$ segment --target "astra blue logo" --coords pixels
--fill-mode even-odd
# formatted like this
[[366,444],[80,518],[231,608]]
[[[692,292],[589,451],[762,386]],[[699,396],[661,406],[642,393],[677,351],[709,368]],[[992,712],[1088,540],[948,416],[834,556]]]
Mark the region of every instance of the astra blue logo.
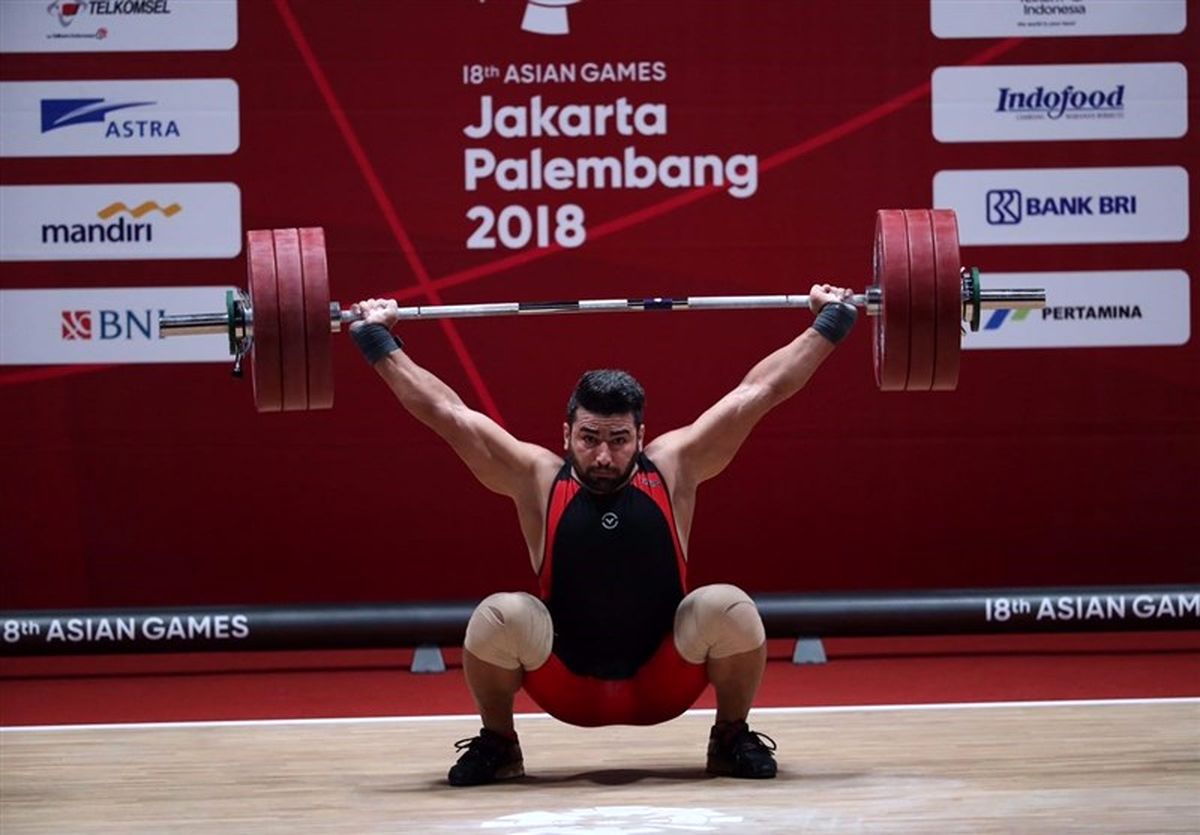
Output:
[[69,126],[90,123],[104,123],[108,113],[129,108],[146,106],[156,104],[150,101],[136,102],[108,103],[104,98],[91,98],[87,99],[41,99],[41,132],[45,133]]
[[1132,215],[1137,215],[1137,195],[1102,195],[1024,196],[1019,189],[993,189],[986,193],[986,220],[989,225],[1018,225],[1024,218],[1041,217]]

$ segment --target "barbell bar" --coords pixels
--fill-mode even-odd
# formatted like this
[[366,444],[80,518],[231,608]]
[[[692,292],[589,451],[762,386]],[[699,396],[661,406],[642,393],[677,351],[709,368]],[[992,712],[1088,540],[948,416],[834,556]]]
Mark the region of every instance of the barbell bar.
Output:
[[[873,354],[876,382],[882,391],[952,390],[957,386],[963,324],[978,331],[984,309],[1033,309],[1045,306],[1045,291],[1040,289],[982,289],[979,270],[960,265],[957,223],[953,210],[878,210],[874,237],[873,284],[848,300],[873,318]],[[302,228],[247,231],[247,290],[228,290],[225,312],[160,316],[160,337],[223,333],[228,335],[235,375],[240,376],[244,357],[250,357],[256,409],[266,412],[329,409],[333,401],[332,335],[361,317],[331,300],[323,229]],[[662,297],[408,306],[397,309],[401,320],[583,313],[701,310],[808,308],[808,294]]]

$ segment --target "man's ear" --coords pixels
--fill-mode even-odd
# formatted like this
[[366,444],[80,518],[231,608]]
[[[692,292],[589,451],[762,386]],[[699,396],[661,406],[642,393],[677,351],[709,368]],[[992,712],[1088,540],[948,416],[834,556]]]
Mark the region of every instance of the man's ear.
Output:
[[563,426],[563,447],[564,451],[569,451],[570,447],[570,424],[564,421]]
[[639,452],[643,451],[645,431],[645,425],[641,424],[638,428],[637,433],[637,444]]

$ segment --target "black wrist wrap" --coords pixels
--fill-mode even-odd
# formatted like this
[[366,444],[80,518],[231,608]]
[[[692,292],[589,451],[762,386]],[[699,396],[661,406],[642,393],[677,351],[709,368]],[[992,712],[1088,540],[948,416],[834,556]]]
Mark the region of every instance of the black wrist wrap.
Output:
[[852,329],[856,321],[858,313],[855,306],[846,302],[828,302],[821,308],[811,327],[835,345],[841,342]]
[[357,322],[350,327],[350,335],[353,340],[369,364],[373,365],[394,351],[403,348],[403,343],[381,324]]

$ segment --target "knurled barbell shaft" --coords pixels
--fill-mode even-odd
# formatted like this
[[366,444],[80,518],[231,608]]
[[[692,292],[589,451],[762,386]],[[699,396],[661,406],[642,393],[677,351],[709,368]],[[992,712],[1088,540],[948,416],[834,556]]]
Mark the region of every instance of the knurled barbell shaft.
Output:
[[[521,315],[556,315],[576,313],[603,313],[657,311],[806,308],[811,297],[804,294],[758,295],[622,298],[561,301],[480,303],[469,304],[402,306],[397,311],[399,320],[453,318],[470,318]],[[228,313],[168,315],[160,318],[160,337],[227,333],[229,325]],[[1025,289],[989,289],[980,292],[980,309],[1036,309],[1045,305],[1045,290]],[[331,329],[336,330],[362,317],[333,303],[331,307]],[[869,293],[852,295],[848,301],[859,307],[865,307],[869,316],[877,311],[879,302]]]

